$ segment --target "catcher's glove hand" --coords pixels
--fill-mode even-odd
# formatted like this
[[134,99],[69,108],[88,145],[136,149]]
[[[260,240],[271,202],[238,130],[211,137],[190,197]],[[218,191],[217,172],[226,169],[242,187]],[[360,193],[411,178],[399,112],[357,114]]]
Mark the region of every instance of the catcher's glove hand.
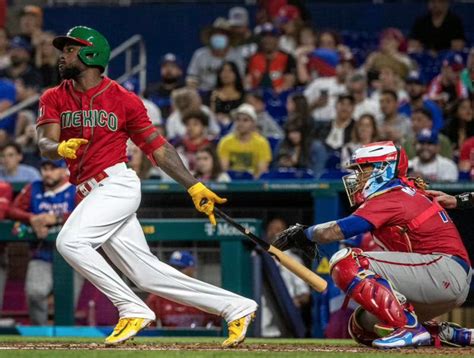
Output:
[[308,240],[304,231],[308,226],[303,225],[299,224],[296,224],[278,234],[272,244],[274,246],[282,251],[285,251],[292,248],[296,248],[301,249],[308,258],[312,260],[319,257],[319,252],[316,243]]

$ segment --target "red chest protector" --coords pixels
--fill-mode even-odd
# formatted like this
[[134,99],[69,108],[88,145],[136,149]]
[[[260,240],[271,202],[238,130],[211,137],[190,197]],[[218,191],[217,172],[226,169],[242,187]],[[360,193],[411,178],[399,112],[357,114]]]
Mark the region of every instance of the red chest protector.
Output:
[[428,219],[444,210],[437,201],[433,201],[430,207],[415,217],[405,226],[396,225],[377,229],[373,231],[373,236],[376,243],[387,251],[409,252],[413,251],[411,246],[410,233],[416,230]]

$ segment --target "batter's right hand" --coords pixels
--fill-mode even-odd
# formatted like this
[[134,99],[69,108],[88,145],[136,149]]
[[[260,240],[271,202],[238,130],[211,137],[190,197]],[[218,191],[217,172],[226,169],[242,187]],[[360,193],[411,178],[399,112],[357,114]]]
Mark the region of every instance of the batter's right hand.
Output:
[[66,141],[62,141],[58,146],[57,151],[59,155],[65,158],[70,159],[77,159],[76,152],[80,146],[88,143],[88,139],[78,138],[71,138]]
[[224,198],[221,198],[213,192],[200,182],[199,182],[189,188],[188,192],[192,198],[194,204],[197,210],[207,215],[212,225],[216,226],[216,220],[214,214],[214,204],[224,204],[228,200]]
[[457,201],[455,197],[440,191],[430,190],[426,190],[427,194],[434,198],[434,200],[438,202],[443,208],[450,209],[456,208],[457,204]]

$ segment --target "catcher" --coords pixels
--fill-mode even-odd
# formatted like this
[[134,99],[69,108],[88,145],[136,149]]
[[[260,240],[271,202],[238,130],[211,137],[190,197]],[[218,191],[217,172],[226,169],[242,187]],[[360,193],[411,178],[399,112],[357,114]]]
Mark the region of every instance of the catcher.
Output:
[[279,234],[272,245],[284,251],[296,246],[306,252],[317,252],[317,245],[343,240],[362,233],[370,231],[384,252],[365,252],[357,248],[345,248],[335,253],[330,261],[330,274],[335,283],[347,296],[346,300],[352,299],[360,305],[354,312],[349,321],[349,332],[355,341],[379,348],[395,348],[430,345],[440,342],[463,347],[472,344],[471,331],[450,323],[422,323],[462,305],[468,295],[472,273],[469,258],[456,227],[444,209],[424,191],[426,185],[421,181],[407,178],[408,161],[405,152],[390,142],[377,142],[362,147],[355,152],[348,167],[354,172],[342,178],[351,206],[358,206],[352,215],[339,220],[308,227],[297,224]]

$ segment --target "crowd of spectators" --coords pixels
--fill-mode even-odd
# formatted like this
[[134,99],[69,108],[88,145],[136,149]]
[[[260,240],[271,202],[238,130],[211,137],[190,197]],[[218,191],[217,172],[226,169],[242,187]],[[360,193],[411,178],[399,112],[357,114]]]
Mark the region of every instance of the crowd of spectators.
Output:
[[[257,25],[251,30],[249,15],[245,8],[233,7],[227,17],[219,17],[202,33],[203,47],[196,49],[186,70],[177,54],[166,54],[161,61],[161,82],[149,85],[144,96],[160,108],[162,115],[159,125],[168,139],[176,145],[189,168],[202,178],[226,181],[247,179],[298,178],[334,179],[343,175],[345,165],[355,150],[365,144],[379,140],[391,140],[404,147],[409,155],[411,174],[421,176],[431,181],[454,181],[474,178],[474,157],[471,153],[472,141],[474,53],[468,49],[461,19],[451,10],[448,0],[429,0],[426,14],[416,20],[406,37],[400,29],[388,28],[380,32],[379,46],[362,59],[353,55],[358,50],[345,45],[338,31],[313,28],[303,5],[283,5],[277,9],[264,6],[258,14]],[[205,149],[210,172],[204,177],[196,166],[197,153]],[[143,173],[142,178],[158,177],[155,170]],[[431,69],[438,63],[437,72]]]
[[[474,148],[473,105],[474,51],[469,51],[461,20],[451,9],[448,0],[429,0],[426,14],[415,20],[411,30],[407,35],[397,28],[387,28],[380,32],[378,47],[363,58],[353,55],[359,50],[346,45],[337,30],[313,28],[304,5],[289,5],[284,1],[277,7],[264,0],[254,22],[245,7],[235,7],[201,31],[203,46],[196,49],[186,68],[179,54],[167,53],[160,59],[160,81],[149,85],[140,93],[152,122],[178,149],[185,164],[199,179],[221,181],[284,178],[302,178],[331,179],[340,177],[352,153],[360,146],[376,140],[391,140],[404,147],[409,155],[411,172],[433,181],[474,180]],[[57,68],[58,54],[51,43],[54,34],[42,29],[42,8],[25,5],[20,15],[18,35],[12,36],[3,28],[0,32],[0,112],[60,82]],[[40,165],[35,130],[36,109],[32,106],[0,121],[1,179],[11,182],[27,182],[37,178]],[[130,165],[144,179],[172,180],[153,166],[131,142],[129,148]],[[138,93],[135,79],[131,78],[123,86]],[[255,29],[249,26],[256,21]]]

